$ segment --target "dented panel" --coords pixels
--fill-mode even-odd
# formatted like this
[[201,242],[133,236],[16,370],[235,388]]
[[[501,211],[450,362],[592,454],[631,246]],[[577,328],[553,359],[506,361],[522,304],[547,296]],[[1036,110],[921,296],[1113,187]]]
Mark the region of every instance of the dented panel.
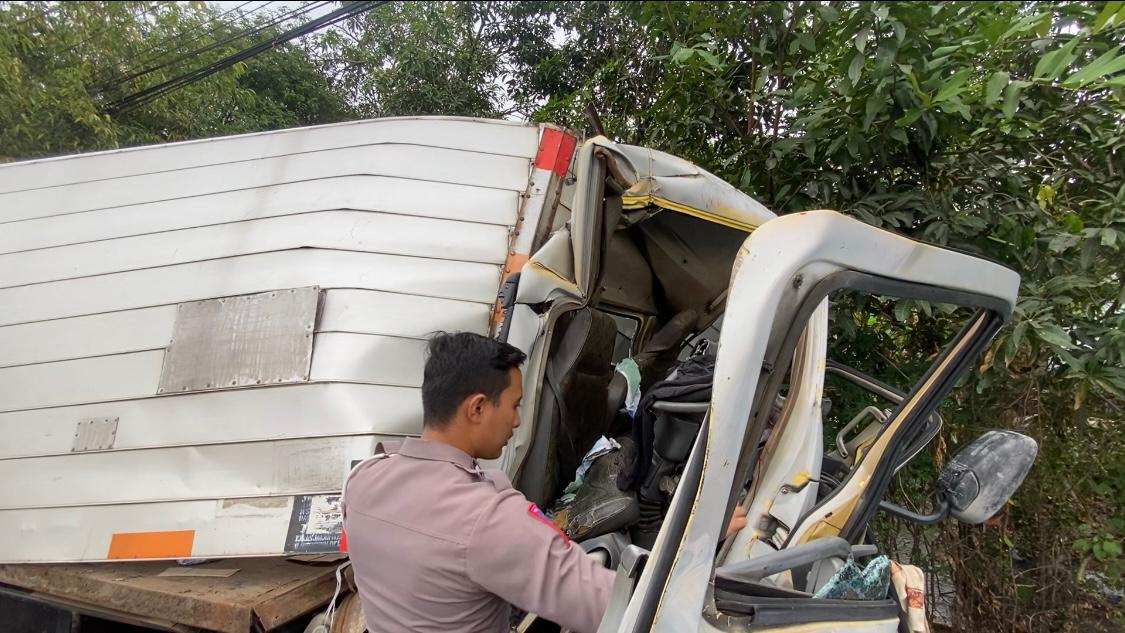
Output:
[[0,561],[85,561],[117,556],[161,556],[190,547],[193,556],[277,555],[300,547],[331,548],[338,531],[314,503],[306,514],[310,546],[285,544],[297,497],[334,495],[351,461],[370,455],[375,439],[417,434],[421,429],[420,380],[425,337],[437,330],[487,332],[499,282],[521,220],[545,204],[530,180],[542,126],[467,119],[405,119],[362,122],[0,165],[0,412]]
[[80,182],[121,178],[215,164],[226,164],[269,157],[286,156],[338,148],[406,144],[512,156],[530,159],[536,156],[539,127],[524,123],[451,117],[401,117],[343,123],[114,150],[13,163],[0,166],[0,192],[29,190]]

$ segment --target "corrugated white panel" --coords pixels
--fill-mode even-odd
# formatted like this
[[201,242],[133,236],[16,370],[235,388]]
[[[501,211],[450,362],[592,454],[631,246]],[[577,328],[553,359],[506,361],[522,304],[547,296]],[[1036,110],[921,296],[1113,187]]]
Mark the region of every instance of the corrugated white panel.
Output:
[[111,208],[88,212],[7,223],[0,232],[0,253],[4,253],[245,220],[327,210],[346,209],[381,212],[510,226],[516,223],[520,199],[517,192],[464,185],[375,176],[344,176]]
[[316,335],[310,379],[322,381],[345,381],[414,387],[420,387],[423,373],[425,340],[358,334],[340,334],[328,333]]
[[[0,367],[49,362],[150,350],[166,347],[171,337],[176,311],[173,305],[162,306],[0,327]],[[418,338],[425,338],[437,331],[469,331],[485,334],[493,305],[487,304],[366,290],[339,289],[326,291],[318,332],[346,332]]]
[[[70,455],[6,460],[0,461],[0,509],[94,505],[98,504],[304,494],[338,491],[354,460],[371,455],[372,439],[364,436],[336,438],[319,438],[189,447],[165,448],[132,451],[79,453]],[[42,473],[37,477],[28,477],[27,473]]]
[[276,555],[283,550],[293,505],[292,496],[254,499],[189,501],[61,508],[0,510],[0,562],[36,562],[93,561],[106,560],[113,533],[194,530],[193,556],[204,558],[237,555]]
[[[49,362],[165,348],[171,339],[176,310],[173,305],[108,313],[0,327],[0,367]],[[425,338],[437,331],[469,331],[485,334],[493,305],[487,304],[366,290],[339,289],[326,291],[318,331],[323,332],[346,332],[420,338]]]
[[169,342],[176,313],[174,305],[80,317],[4,327],[0,327],[0,367],[56,361],[164,348]]
[[369,174],[521,191],[526,188],[530,166],[528,159],[407,145],[380,145],[300,154],[220,165],[199,167],[168,172],[0,194],[0,222],[67,214],[97,209],[338,176]]
[[503,264],[509,235],[506,227],[389,214],[354,211],[328,211],[218,225],[17,253],[0,255],[0,288],[214,259],[308,247],[313,248],[358,251],[462,261]]
[[476,303],[372,291],[339,289],[326,291],[318,332],[347,332],[420,338],[424,338],[437,331],[470,331],[482,334],[487,333],[492,304]]
[[149,396],[156,393],[164,354],[162,350],[32,365],[0,369],[0,411],[7,411]]
[[127,272],[0,290],[0,325],[20,323],[183,302],[264,291],[317,285],[323,288],[361,288],[487,303],[495,300],[500,268],[496,265],[339,251],[301,249]]
[[[0,369],[0,412],[146,397],[157,393],[165,350],[159,350],[5,368]],[[327,333],[315,335],[310,381],[338,381],[413,387],[421,387],[425,340],[363,334]]]
[[532,158],[536,155],[539,133],[538,126],[508,122],[452,118],[427,117],[371,120],[201,140],[31,161],[0,166],[0,192],[13,191],[156,172],[342,147],[388,143],[422,145]]
[[113,450],[283,439],[317,436],[334,436],[378,433],[384,435],[418,435],[421,431],[421,394],[417,388],[374,385],[313,383],[297,385],[188,394],[0,413],[0,460],[16,457],[68,454],[71,450],[75,429],[80,420],[95,418],[119,418]]

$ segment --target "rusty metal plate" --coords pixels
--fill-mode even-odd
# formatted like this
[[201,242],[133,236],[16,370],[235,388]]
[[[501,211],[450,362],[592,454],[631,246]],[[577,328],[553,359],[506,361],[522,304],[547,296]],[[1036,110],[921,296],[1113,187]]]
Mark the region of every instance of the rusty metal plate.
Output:
[[[56,603],[96,602],[102,617],[183,631],[205,630],[226,633],[248,633],[256,616],[264,631],[271,631],[315,609],[322,608],[333,597],[336,565],[304,565],[273,557],[226,559],[203,565],[240,569],[230,577],[166,577],[159,574],[169,566],[169,561],[153,561],[118,563],[42,565],[0,565],[0,582],[41,595]],[[0,614],[0,629],[5,631],[4,618]]]
[[165,353],[158,393],[176,393],[271,384],[280,384],[308,381],[311,362],[314,330],[320,294],[318,286],[182,303],[178,308],[171,341]]

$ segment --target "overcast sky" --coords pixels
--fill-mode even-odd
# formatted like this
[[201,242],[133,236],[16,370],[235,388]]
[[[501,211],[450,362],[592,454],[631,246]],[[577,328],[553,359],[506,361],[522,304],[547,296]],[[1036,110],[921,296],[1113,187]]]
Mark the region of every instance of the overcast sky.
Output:
[[232,10],[244,4],[239,10],[243,13],[253,12],[258,13],[263,12],[282,13],[289,12],[309,4],[324,4],[306,14],[299,17],[302,21],[318,17],[338,8],[339,4],[335,2],[326,3],[297,1],[288,0],[268,1],[262,0],[252,1],[248,3],[244,0],[214,0],[208,3],[223,12]]

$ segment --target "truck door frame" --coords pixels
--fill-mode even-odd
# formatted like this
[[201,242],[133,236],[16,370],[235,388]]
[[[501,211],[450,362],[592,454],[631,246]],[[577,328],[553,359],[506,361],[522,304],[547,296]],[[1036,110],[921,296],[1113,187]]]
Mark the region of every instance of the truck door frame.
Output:
[[[879,294],[957,304],[979,308],[968,324],[892,417],[905,420],[897,428],[907,428],[910,420],[927,419],[954,382],[1012,312],[1019,281],[1018,274],[992,262],[902,238],[830,211],[816,211],[785,216],[764,224],[748,238],[735,263],[725,326],[722,332],[711,407],[659,537],[621,622],[609,629],[630,632],[692,630],[720,626],[719,620],[699,620],[705,613],[716,614],[711,578],[715,562],[714,550],[746,474],[753,469],[768,414],[768,404],[784,376],[784,368],[810,313],[831,291],[849,288]],[[841,527],[846,536],[866,522],[861,519],[873,512],[886,484],[878,482],[854,505],[848,517],[859,517]],[[771,325],[741,328],[729,327],[733,322]]]

